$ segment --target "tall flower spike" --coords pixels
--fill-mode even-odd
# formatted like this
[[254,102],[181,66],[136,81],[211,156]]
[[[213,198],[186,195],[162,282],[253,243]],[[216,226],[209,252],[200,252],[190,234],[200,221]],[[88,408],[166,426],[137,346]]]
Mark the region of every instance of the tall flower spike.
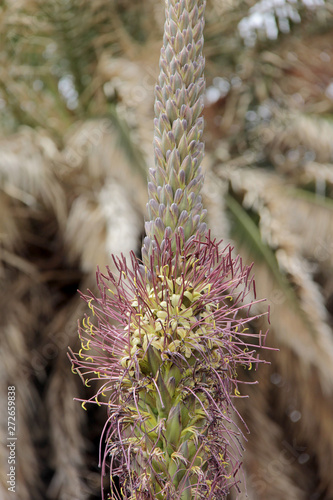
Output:
[[147,232],[142,251],[144,265],[132,254],[130,267],[124,258],[113,258],[117,272],[97,273],[100,298],[90,293],[85,298],[96,320],[86,317],[79,331],[82,347],[77,354],[71,354],[73,369],[89,380],[99,380],[102,384],[97,393],[89,402],[107,405],[108,420],[103,437],[105,452],[102,467],[103,473],[109,460],[111,480],[118,476],[122,492],[112,489],[111,499],[140,500],[225,500],[230,488],[239,482],[238,473],[241,461],[241,432],[231,417],[236,413],[232,398],[239,396],[237,370],[240,365],[250,369],[259,362],[254,346],[262,345],[262,334],[248,331],[253,302],[246,303],[248,294],[255,294],[250,268],[242,265],[240,257],[233,258],[231,247],[223,248],[213,240],[202,221],[205,215],[199,194],[203,181],[200,164],[203,154],[202,94],[204,90],[202,44],[204,0],[166,0],[166,17],[164,44],[160,58],[161,73],[156,91],[155,150],[156,168],[150,172]]
[[160,72],[159,81],[155,91],[154,151],[155,159],[155,168],[150,170],[150,181],[148,185],[149,201],[147,206],[149,219],[145,226],[147,236],[144,241],[142,252],[144,263],[149,265],[149,261],[157,242],[163,250],[163,238],[173,238],[177,231],[182,226],[186,241],[193,235],[205,235],[207,225],[203,222],[206,212],[202,207],[200,192],[203,182],[203,176],[200,165],[204,154],[204,145],[201,141],[204,121],[201,115],[203,108],[203,95],[205,87],[204,72],[204,58],[202,54],[205,0],[166,0],[166,18],[163,44],[160,57]]

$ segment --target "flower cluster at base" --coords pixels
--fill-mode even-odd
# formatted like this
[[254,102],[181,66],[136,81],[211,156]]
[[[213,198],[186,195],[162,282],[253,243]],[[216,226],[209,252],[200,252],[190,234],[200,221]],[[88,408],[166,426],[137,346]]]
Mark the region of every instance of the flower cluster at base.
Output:
[[254,287],[249,267],[243,266],[240,258],[233,259],[229,245],[221,251],[218,244],[207,236],[205,241],[193,237],[185,242],[180,230],[176,236],[176,251],[172,251],[175,242],[165,238],[163,252],[158,246],[151,260],[151,268],[144,267],[133,254],[130,268],[124,258],[113,258],[119,274],[115,275],[109,269],[107,276],[97,272],[100,297],[92,295],[85,297],[93,314],[97,319],[96,326],[87,316],[80,331],[82,347],[77,355],[72,355],[73,368],[88,380],[99,379],[103,382],[96,396],[88,401],[108,405],[108,423],[103,438],[106,443],[103,470],[109,461],[111,479],[118,475],[122,493],[111,492],[112,499],[164,500],[223,499],[238,481],[237,476],[241,458],[241,432],[234,423],[232,416],[235,411],[232,399],[238,395],[237,367],[242,365],[250,369],[258,360],[254,346],[262,343],[261,333],[251,334],[245,326],[255,317],[250,315],[251,304],[245,304],[245,298]]

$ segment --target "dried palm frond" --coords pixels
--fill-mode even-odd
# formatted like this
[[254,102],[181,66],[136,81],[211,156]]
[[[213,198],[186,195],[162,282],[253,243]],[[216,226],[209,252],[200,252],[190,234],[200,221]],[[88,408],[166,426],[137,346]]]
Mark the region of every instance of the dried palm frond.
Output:
[[[23,336],[19,326],[15,324],[7,325],[2,329],[1,350],[1,356],[0,361],[2,381],[1,388],[1,396],[4,402],[7,402],[8,392],[8,387],[15,387],[16,398],[15,413],[15,423],[20,419],[21,424],[14,436],[20,441],[20,451],[26,458],[24,462],[17,463],[17,446],[15,446],[15,478],[20,484],[20,493],[22,500],[30,500],[30,493],[34,494],[36,499],[40,499],[38,488],[39,484],[38,469],[38,459],[33,445],[32,438],[29,428],[31,424],[33,411],[30,407],[32,401],[38,401],[38,397],[30,381],[27,381],[26,377],[27,373],[22,369],[17,369],[17,364],[21,362],[21,366],[27,368],[25,359],[27,348],[24,344]],[[8,458],[9,460],[9,449],[6,445],[12,443],[5,438],[0,448],[1,471],[0,480],[0,494],[2,499],[9,500],[13,497],[13,493],[7,489],[10,486],[8,473],[9,469]],[[8,436],[8,422],[7,411],[2,411],[1,416],[0,431],[2,436]],[[15,349],[21,347],[21,352]]]
[[304,473],[297,460],[304,449],[298,442],[289,443],[283,427],[272,411],[271,406],[272,392],[275,388],[272,382],[278,378],[274,361],[271,366],[260,369],[256,375],[260,385],[248,388],[249,399],[244,399],[239,402],[240,409],[243,413],[250,430],[245,447],[244,459],[245,469],[245,480],[241,489],[240,499],[260,500],[269,498],[275,500],[286,498],[296,500],[306,500],[311,487],[311,476],[308,472]]
[[[40,473],[42,469],[41,458],[36,449],[36,443],[43,439],[43,432],[39,432],[43,427],[43,408],[41,399],[36,386],[35,371],[37,364],[35,342],[40,323],[41,316],[49,313],[50,302],[48,294],[43,290],[43,300],[38,282],[37,273],[32,276],[17,268],[10,263],[6,263],[2,280],[1,293],[1,317],[2,317],[0,366],[2,378],[2,396],[7,402],[7,387],[15,387],[15,418],[14,431],[14,435],[17,439],[15,449],[15,465],[16,491],[23,500],[28,500],[33,496],[37,499],[42,498]],[[12,498],[13,493],[8,488],[7,480],[8,464],[8,456],[7,439],[2,441],[1,456],[6,459],[2,467],[1,481],[2,493],[1,498],[7,499]],[[2,419],[1,432],[3,436],[10,437],[6,412],[4,410]],[[40,424],[40,429],[36,424],[37,418]]]
[[85,458],[89,441],[83,437],[81,433],[86,432],[86,416],[81,409],[73,400],[73,394],[77,389],[74,379],[68,383],[67,376],[67,359],[66,354],[67,346],[76,340],[76,325],[73,321],[74,316],[83,312],[83,304],[78,303],[79,298],[75,297],[62,311],[62,315],[57,315],[49,326],[49,336],[44,342],[44,351],[51,340],[57,353],[56,359],[50,375],[46,397],[47,416],[50,429],[50,464],[55,471],[47,491],[47,495],[49,499],[64,498],[71,498],[81,500],[88,498],[91,491],[91,486],[87,477]]
[[60,161],[60,154],[52,139],[42,132],[38,132],[27,127],[22,128],[20,132],[8,138],[4,138],[0,140],[1,155],[0,160],[0,189],[15,202],[21,203],[29,209],[39,209],[41,202],[46,209],[54,212],[59,224],[63,224],[66,217],[64,192],[56,177],[55,163]]
[[[274,402],[274,410],[277,422],[292,433],[297,441],[301,441],[307,450],[308,459],[317,461],[317,473],[321,480],[320,490],[330,495],[333,487],[329,471],[333,463],[332,421],[333,369],[333,346],[329,315],[326,309],[324,295],[315,280],[314,268],[305,258],[316,252],[321,227],[315,224],[320,213],[326,211],[325,217],[331,221],[331,206],[321,207],[308,206],[308,213],[302,207],[302,199],[295,198],[293,190],[288,190],[278,176],[253,169],[227,171],[233,196],[227,197],[227,204],[234,217],[233,234],[241,248],[243,256],[255,261],[257,290],[259,296],[269,296],[271,307],[271,333],[274,345],[279,346],[281,352],[272,359],[274,368],[287,386],[289,391],[280,391],[278,403]],[[305,218],[296,230],[297,210],[303,214],[307,213],[306,228],[308,234],[307,246],[300,244]],[[284,422],[287,414],[293,422],[298,422],[296,430]],[[268,492],[266,485],[261,496],[259,491],[256,498],[267,498]],[[303,481],[297,480],[295,484],[301,487]],[[311,488],[316,489],[315,476]],[[269,490],[269,496],[274,498],[273,490]],[[295,214],[290,224],[290,213]],[[312,408],[316,400],[316,411]],[[255,449],[260,445],[256,442]]]
[[[260,127],[256,132],[260,138],[265,153],[269,159],[278,170],[293,177],[297,183],[302,179],[301,173],[307,169],[308,175],[312,172],[314,175],[316,170],[318,178],[323,177],[325,170],[329,176],[330,169],[325,169],[322,173],[320,165],[315,169],[314,160],[318,164],[333,162],[333,151],[332,147],[333,131],[333,126],[329,121],[312,117],[308,117],[301,114],[284,113],[280,113],[267,128],[267,124]],[[310,171],[308,164],[313,165]]]
[[56,367],[50,378],[48,393],[49,405],[49,422],[51,433],[51,466],[55,468],[55,473],[47,489],[47,495],[49,499],[64,498],[68,498],[82,500],[89,498],[90,489],[85,483],[86,476],[85,471],[84,448],[84,441],[82,438],[82,429],[85,428],[81,425],[82,417],[82,411],[78,412],[75,404],[73,401],[73,393],[77,390],[76,383],[67,383],[67,365],[65,357],[58,357],[61,364]]
[[129,254],[130,250],[136,249],[142,230],[143,211],[147,195],[144,182],[140,172],[129,162],[125,152],[117,146],[118,141],[117,134],[109,120],[87,122],[80,126],[68,137],[63,154],[68,166],[64,178],[68,186],[67,189],[72,199],[66,226],[65,237],[68,247],[68,258],[73,263],[79,258],[84,272],[95,272],[97,264],[102,267],[110,263],[110,254],[120,250],[125,254]]

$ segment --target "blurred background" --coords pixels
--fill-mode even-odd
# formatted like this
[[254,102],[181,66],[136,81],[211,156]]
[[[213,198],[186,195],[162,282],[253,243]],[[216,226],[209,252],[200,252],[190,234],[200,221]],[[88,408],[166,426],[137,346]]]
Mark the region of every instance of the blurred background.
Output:
[[[68,346],[78,351],[77,322],[87,309],[76,290],[95,289],[95,268],[112,264],[111,253],[128,255],[133,249],[139,257],[144,228],[147,170],[153,163],[153,105],[164,19],[164,0],[10,0],[0,2],[0,292],[1,342],[0,346],[1,400],[1,500],[91,500],[100,498],[99,439],[106,417],[104,410],[91,404],[86,413],[73,398],[88,398],[93,394],[71,370],[67,355]],[[231,241],[246,262],[254,262],[258,298],[267,296],[272,313],[267,344],[281,351],[265,354],[271,364],[241,375],[245,382],[257,377],[259,385],[246,386],[250,399],[240,399],[238,406],[250,429],[243,460],[249,500],[333,500],[333,488],[333,58],[333,4],[331,0],[207,0],[205,37],[206,77],[205,139],[206,143],[204,203],[208,209],[208,223],[215,237]],[[16,468],[17,496],[7,490],[7,386],[16,386],[17,458]],[[238,498],[245,500],[245,487]],[[266,330],[266,324],[253,325]]]

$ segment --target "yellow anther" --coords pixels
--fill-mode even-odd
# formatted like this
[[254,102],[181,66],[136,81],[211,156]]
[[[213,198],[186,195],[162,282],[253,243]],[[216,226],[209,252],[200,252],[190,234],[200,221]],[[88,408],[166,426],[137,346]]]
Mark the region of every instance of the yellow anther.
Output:
[[85,350],[90,350],[89,343],[90,345],[91,339],[89,339],[86,346],[84,346],[83,342],[82,344],[82,348]]
[[88,387],[92,387],[88,384],[89,380],[87,378],[85,381],[85,386]]
[[94,309],[92,305],[93,304],[91,304],[94,299],[92,298],[91,298],[88,303],[89,308],[92,310],[93,315],[95,315]]
[[100,405],[101,407],[100,401],[99,403],[98,399],[96,395],[95,400],[99,407]]
[[82,354],[82,347],[79,351],[79,357],[82,359],[84,359],[84,356]]
[[83,409],[87,411],[87,408],[85,406],[85,402],[82,402],[81,405]]
[[87,356],[86,361],[91,360],[91,362],[95,362],[94,361],[92,357],[88,357]]

